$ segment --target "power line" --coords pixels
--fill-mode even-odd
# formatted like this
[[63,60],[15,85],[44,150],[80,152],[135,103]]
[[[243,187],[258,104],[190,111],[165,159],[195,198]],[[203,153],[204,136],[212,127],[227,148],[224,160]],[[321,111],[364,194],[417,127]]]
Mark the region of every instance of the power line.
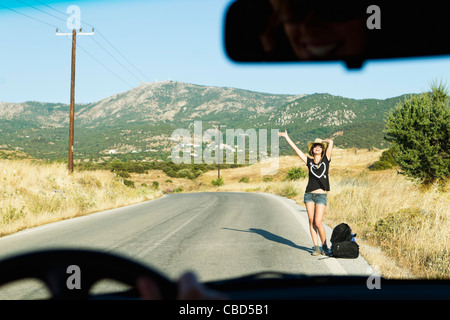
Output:
[[[92,25],[82,20],[81,19],[81,23],[93,28],[95,28],[96,32],[125,60],[129,63],[131,67],[139,73],[145,80],[150,81],[147,76],[142,73],[125,55],[120,52],[114,44],[110,42],[102,32],[97,28],[96,28]],[[38,0],[33,0],[65,16],[65,17],[69,16],[67,14],[57,9]],[[107,50],[103,47],[96,41],[98,45],[102,47],[102,49],[106,51]],[[128,69],[126,70],[130,73],[131,73]],[[135,78],[137,77],[133,74],[132,74]],[[117,59],[113,58],[117,61],[118,63]],[[138,81],[142,81],[140,80],[138,79]],[[107,54],[111,55],[110,53]],[[120,64],[124,67],[121,63]],[[19,1],[21,0],[16,0]]]
[[14,0],[21,3],[36,10],[53,17],[64,22],[66,22],[66,20],[58,17],[54,15],[40,9],[31,5],[20,0]]
[[40,4],[45,6],[59,13],[65,15],[63,16],[67,16],[67,14],[50,6],[40,1],[36,0],[33,1],[40,3],[38,4]]
[[101,65],[110,72],[127,85],[131,88],[133,88],[133,86],[132,86],[127,82],[119,76],[109,68],[96,58],[84,48],[80,45],[77,42],[77,47],[79,47],[81,49],[93,59],[98,63]]
[[92,40],[99,46],[109,55],[118,63],[127,71],[138,81],[142,81],[134,75],[131,71],[118,60],[106,49],[96,40],[92,36]]
[[51,24],[34,17],[28,15],[11,8],[5,6],[0,4],[0,7],[2,7],[9,10],[14,12],[31,19],[39,22],[45,24],[54,28],[59,28],[56,26]]
[[[117,49],[97,28],[96,32],[125,60],[145,79],[147,78],[138,68]],[[78,44],[76,46],[83,50],[87,54],[99,64],[106,69],[124,83],[131,88],[133,87],[126,81],[114,72],[103,63],[87,50]],[[0,7],[4,8],[19,14],[28,18],[39,22],[57,29],[58,31],[59,27],[57,26],[39,19],[28,15],[6,6],[0,4]],[[138,81],[142,81],[123,64],[117,59],[103,46],[96,40],[92,38],[97,45],[99,46],[118,63],[129,73]],[[63,19],[20,0],[15,0],[33,9],[48,15],[61,21],[66,22],[66,19]],[[69,17],[67,14],[57,9],[38,0],[33,0],[40,4],[56,12],[65,16],[66,18]],[[88,23],[82,21],[80,22],[93,28],[94,26]]]
[[126,58],[113,44],[107,39],[106,38],[99,30],[98,33],[101,37],[103,37],[105,41],[109,43],[114,50],[120,55],[138,72],[148,81],[149,81],[147,77],[136,67],[135,67],[133,63]]

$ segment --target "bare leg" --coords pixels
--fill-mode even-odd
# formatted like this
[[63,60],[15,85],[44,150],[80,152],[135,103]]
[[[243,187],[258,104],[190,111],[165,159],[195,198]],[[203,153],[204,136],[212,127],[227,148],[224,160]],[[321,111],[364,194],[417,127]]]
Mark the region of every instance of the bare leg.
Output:
[[309,222],[309,226],[312,239],[314,246],[318,246],[318,239],[317,232],[315,224],[315,218],[316,204],[313,202],[307,202],[305,204],[307,211]]
[[323,245],[325,244],[326,246],[326,234],[325,229],[322,223],[322,220],[325,213],[326,206],[322,204],[316,204],[315,206],[314,223],[318,231],[321,241]]

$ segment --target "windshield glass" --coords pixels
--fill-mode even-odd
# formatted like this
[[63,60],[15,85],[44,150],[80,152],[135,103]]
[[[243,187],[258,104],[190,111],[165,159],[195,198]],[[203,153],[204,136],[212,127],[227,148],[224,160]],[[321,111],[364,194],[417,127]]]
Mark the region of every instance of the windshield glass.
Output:
[[[348,70],[344,62],[260,63],[237,63],[228,58],[224,47],[224,20],[230,0],[81,1],[9,0],[0,2],[0,38],[4,44],[0,53],[0,257],[37,249],[59,247],[93,248],[122,254],[147,264],[174,279],[191,269],[204,281],[235,277],[266,271],[313,275],[381,275],[391,278],[450,278],[450,227],[448,182],[449,166],[448,56],[367,61],[360,70]],[[333,229],[341,223],[349,224],[359,251],[354,259],[338,259],[331,238]],[[411,118],[402,118],[404,110],[410,110]],[[75,130],[70,138],[71,121]],[[308,48],[317,53],[322,48]]]

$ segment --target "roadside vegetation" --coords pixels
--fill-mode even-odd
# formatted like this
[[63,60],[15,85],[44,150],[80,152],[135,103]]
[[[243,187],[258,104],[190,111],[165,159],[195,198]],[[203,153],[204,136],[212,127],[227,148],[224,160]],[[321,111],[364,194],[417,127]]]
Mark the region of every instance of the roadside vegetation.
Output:
[[[408,98],[398,104],[388,117],[386,128],[386,137],[391,143],[391,147],[385,150],[373,149],[334,149],[330,171],[331,190],[328,196],[328,205],[324,221],[332,227],[342,222],[348,223],[357,234],[362,254],[373,266],[377,266],[382,275],[389,278],[450,278],[450,202],[449,183],[450,171],[449,138],[450,122],[449,97],[443,85],[432,85],[431,92]],[[203,164],[193,165],[158,162],[123,162],[119,160],[103,163],[78,163],[74,174],[68,176],[66,164],[39,162],[15,151],[0,151],[0,236],[39,225],[76,216],[157,198],[165,194],[181,192],[230,191],[272,193],[295,200],[299,205],[303,205],[303,196],[307,181],[306,167],[297,156],[284,156],[279,158],[279,169],[274,175],[262,176],[263,163],[251,165],[221,165],[220,179],[216,170],[218,166]]]
[[[383,170],[369,170],[386,152],[376,149],[336,149],[333,154],[330,176],[331,190],[329,194],[329,203],[325,217],[327,224],[332,227],[341,222],[347,222],[358,235],[362,255],[386,277],[399,278],[411,277],[430,278],[450,278],[450,199],[448,185],[436,184],[426,187],[398,173],[398,166]],[[207,170],[194,179],[168,176],[162,169],[151,169],[135,172],[108,169],[96,170],[82,170],[77,166],[73,175],[68,175],[65,163],[45,163],[28,160],[0,160],[0,234],[4,235],[43,224],[94,212],[157,198],[165,194],[181,192],[230,191],[273,193],[294,200],[303,207],[303,196],[307,181],[306,166],[295,156],[284,156],[279,158],[279,170],[275,175],[261,176],[262,164],[221,169],[219,182],[216,170]]]
[[[162,196],[162,192],[158,189],[151,186],[130,187],[133,182],[122,178],[109,170],[86,171],[75,171],[73,175],[68,175],[66,163],[46,163],[28,160],[0,160],[0,235],[4,236],[28,228],[48,223],[94,212],[122,206],[153,199]],[[130,181],[127,186],[126,181]]]

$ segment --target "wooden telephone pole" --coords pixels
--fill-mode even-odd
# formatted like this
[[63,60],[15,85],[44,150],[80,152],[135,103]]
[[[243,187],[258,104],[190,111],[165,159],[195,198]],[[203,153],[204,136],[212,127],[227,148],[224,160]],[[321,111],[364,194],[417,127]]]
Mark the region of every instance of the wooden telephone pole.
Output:
[[[57,28],[56,31],[56,35],[64,35],[72,37],[72,49],[71,68],[70,105],[70,110],[69,133],[69,137],[68,160],[68,169],[69,173],[73,173],[73,155],[74,133],[74,127],[75,105],[75,67],[76,49],[76,45],[77,33],[76,29],[72,29],[72,33],[59,33]],[[81,28],[78,35],[94,35],[94,28],[91,33],[81,33]]]

